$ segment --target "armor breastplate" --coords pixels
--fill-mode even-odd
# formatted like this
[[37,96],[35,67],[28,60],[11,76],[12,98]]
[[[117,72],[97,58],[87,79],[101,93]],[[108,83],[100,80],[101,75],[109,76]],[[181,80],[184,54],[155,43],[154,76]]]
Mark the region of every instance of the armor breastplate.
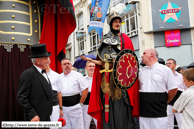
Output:
[[40,18],[38,4],[36,0],[28,0],[10,1],[9,1],[4,0],[0,1],[0,43],[7,44],[19,44],[28,45],[37,44],[39,41],[40,33]]
[[105,62],[112,62],[113,60],[114,57],[115,59],[117,55],[120,51],[120,43],[121,45],[119,35],[115,35],[111,32],[109,32],[109,33],[105,35],[102,39],[100,44],[97,50],[98,55],[101,60]]

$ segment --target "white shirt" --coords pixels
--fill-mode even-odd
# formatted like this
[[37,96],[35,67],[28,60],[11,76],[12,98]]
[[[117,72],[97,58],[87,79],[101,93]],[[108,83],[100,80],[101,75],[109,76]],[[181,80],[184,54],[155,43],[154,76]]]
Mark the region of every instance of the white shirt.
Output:
[[57,85],[59,85],[62,96],[70,96],[74,95],[82,93],[80,92],[84,90],[89,87],[88,86],[86,83],[84,78],[82,74],[77,72],[73,70],[72,69],[70,73],[66,75],[63,73],[60,74],[58,79],[57,81]]
[[175,83],[175,79],[172,70],[166,66],[162,65],[157,62],[150,67],[146,66],[140,71],[139,75],[140,89],[139,91],[142,92],[167,92],[168,94],[168,91],[173,89],[177,88],[177,84]]
[[51,83],[52,89],[53,90],[58,91],[56,92],[61,92],[59,90],[62,88],[59,88],[57,84],[57,80],[59,76],[59,74],[50,69],[50,70],[47,74]]
[[88,86],[88,92],[91,92],[92,85],[92,81],[93,77],[90,77],[87,75],[84,77],[86,82]]
[[48,79],[46,73],[44,73],[42,74],[42,69],[35,65],[34,65],[36,69],[43,75],[48,82],[50,81]]
[[187,90],[182,93],[175,103],[173,107],[173,109],[177,110],[178,113],[182,112],[182,129],[194,129],[194,85],[190,87]]
[[174,75],[176,82],[178,86],[178,90],[181,91],[185,91],[187,88],[183,82],[183,78],[182,74],[179,73],[175,71]]

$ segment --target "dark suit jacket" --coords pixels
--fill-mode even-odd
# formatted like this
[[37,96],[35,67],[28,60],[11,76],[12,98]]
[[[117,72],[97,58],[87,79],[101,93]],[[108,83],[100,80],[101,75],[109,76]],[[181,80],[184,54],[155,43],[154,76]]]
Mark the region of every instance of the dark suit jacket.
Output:
[[42,74],[33,66],[32,67],[24,71],[21,75],[19,83],[19,87],[17,95],[17,99],[19,104],[23,110],[24,112],[24,119],[25,121],[29,121],[38,114],[40,121],[46,121],[50,120],[50,116],[52,112],[52,100],[53,102],[52,95],[52,90],[51,86]]

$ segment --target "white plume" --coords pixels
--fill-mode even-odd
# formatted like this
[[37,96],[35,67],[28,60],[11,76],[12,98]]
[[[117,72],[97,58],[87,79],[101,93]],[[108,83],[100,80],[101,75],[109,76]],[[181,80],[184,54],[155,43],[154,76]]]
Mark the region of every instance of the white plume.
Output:
[[125,8],[126,8],[125,4],[121,3],[118,4],[114,7],[112,7],[110,12],[116,11],[117,12],[120,14],[123,12],[124,12]]

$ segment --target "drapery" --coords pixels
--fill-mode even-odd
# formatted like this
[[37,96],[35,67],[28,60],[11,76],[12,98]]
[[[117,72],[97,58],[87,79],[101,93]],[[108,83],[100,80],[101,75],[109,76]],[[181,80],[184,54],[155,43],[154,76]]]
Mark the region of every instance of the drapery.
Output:
[[19,79],[22,72],[27,69],[31,67],[32,65],[30,58],[27,57],[30,55],[31,55],[31,51],[28,45],[22,53],[17,46],[18,45],[13,45],[13,47],[11,50],[11,52],[7,52],[4,46],[0,46],[0,97],[0,121],[22,121],[23,119],[23,112],[18,103],[16,97],[19,84]]

